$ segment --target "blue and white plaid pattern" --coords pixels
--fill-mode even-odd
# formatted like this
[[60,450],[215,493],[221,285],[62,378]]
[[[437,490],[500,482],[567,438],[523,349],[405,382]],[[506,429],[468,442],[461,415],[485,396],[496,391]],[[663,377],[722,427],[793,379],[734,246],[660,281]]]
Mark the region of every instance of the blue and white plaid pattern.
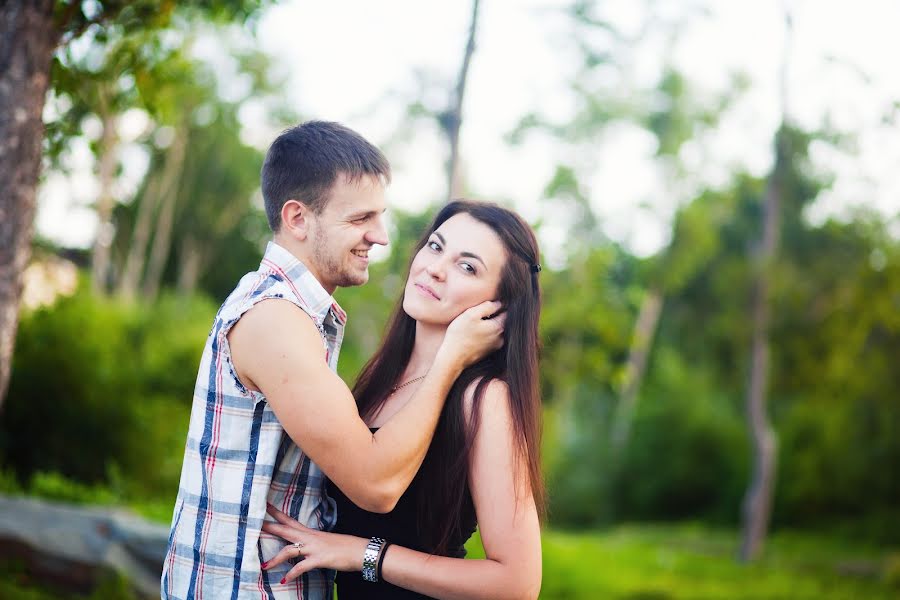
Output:
[[239,598],[290,599],[323,599],[332,597],[333,571],[315,570],[285,585],[279,584],[291,563],[265,572],[259,565],[273,557],[286,542],[260,531],[265,517],[267,501],[313,529],[330,530],[336,521],[335,503],[326,496],[323,473],[287,435],[262,394],[245,389],[234,372],[227,333],[244,313],[262,300],[277,298],[290,301],[306,312],[321,331],[329,366],[335,370],[347,316],[303,264],[283,248],[270,241],[259,270],[245,275],[218,311],[202,357],[196,385],[183,465],[161,584],[161,596],[165,599]]

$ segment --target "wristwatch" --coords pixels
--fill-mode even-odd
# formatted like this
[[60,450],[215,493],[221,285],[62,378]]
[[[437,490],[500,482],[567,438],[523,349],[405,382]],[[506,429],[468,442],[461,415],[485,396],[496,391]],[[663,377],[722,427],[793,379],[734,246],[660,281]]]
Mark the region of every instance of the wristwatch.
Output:
[[383,538],[372,537],[367,546],[364,554],[362,566],[362,576],[365,581],[374,582],[378,582],[377,573],[377,566],[379,555],[385,543]]

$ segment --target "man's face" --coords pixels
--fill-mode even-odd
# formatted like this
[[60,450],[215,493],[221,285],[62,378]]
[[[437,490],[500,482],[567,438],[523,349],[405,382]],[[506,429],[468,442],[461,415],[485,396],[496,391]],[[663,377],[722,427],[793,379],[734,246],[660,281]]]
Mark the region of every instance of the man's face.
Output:
[[329,199],[320,214],[311,216],[310,237],[312,244],[312,263],[309,267],[328,293],[333,293],[336,288],[360,285],[368,281],[369,250],[376,244],[387,245],[388,239],[382,216],[386,207],[384,195],[384,187],[378,177],[366,176],[355,182],[350,182],[342,174],[332,188]]

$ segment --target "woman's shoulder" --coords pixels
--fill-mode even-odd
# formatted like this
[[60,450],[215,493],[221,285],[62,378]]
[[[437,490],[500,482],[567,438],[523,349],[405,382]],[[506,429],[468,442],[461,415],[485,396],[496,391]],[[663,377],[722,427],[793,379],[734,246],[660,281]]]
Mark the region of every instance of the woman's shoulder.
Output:
[[[476,402],[477,397],[479,412],[483,414],[485,410],[494,410],[505,407],[508,403],[509,397],[509,388],[506,382],[499,378],[478,377],[467,386],[463,395],[463,407],[466,418],[470,421]],[[480,399],[477,395],[481,387]]]

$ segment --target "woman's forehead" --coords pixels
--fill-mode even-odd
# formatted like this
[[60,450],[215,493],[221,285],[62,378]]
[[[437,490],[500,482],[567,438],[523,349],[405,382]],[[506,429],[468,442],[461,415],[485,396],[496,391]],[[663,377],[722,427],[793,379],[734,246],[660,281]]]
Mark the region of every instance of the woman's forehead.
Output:
[[488,264],[506,260],[506,250],[498,234],[488,225],[478,220],[466,213],[458,213],[445,221],[431,234],[438,237],[450,248],[459,252],[471,252],[476,254]]

